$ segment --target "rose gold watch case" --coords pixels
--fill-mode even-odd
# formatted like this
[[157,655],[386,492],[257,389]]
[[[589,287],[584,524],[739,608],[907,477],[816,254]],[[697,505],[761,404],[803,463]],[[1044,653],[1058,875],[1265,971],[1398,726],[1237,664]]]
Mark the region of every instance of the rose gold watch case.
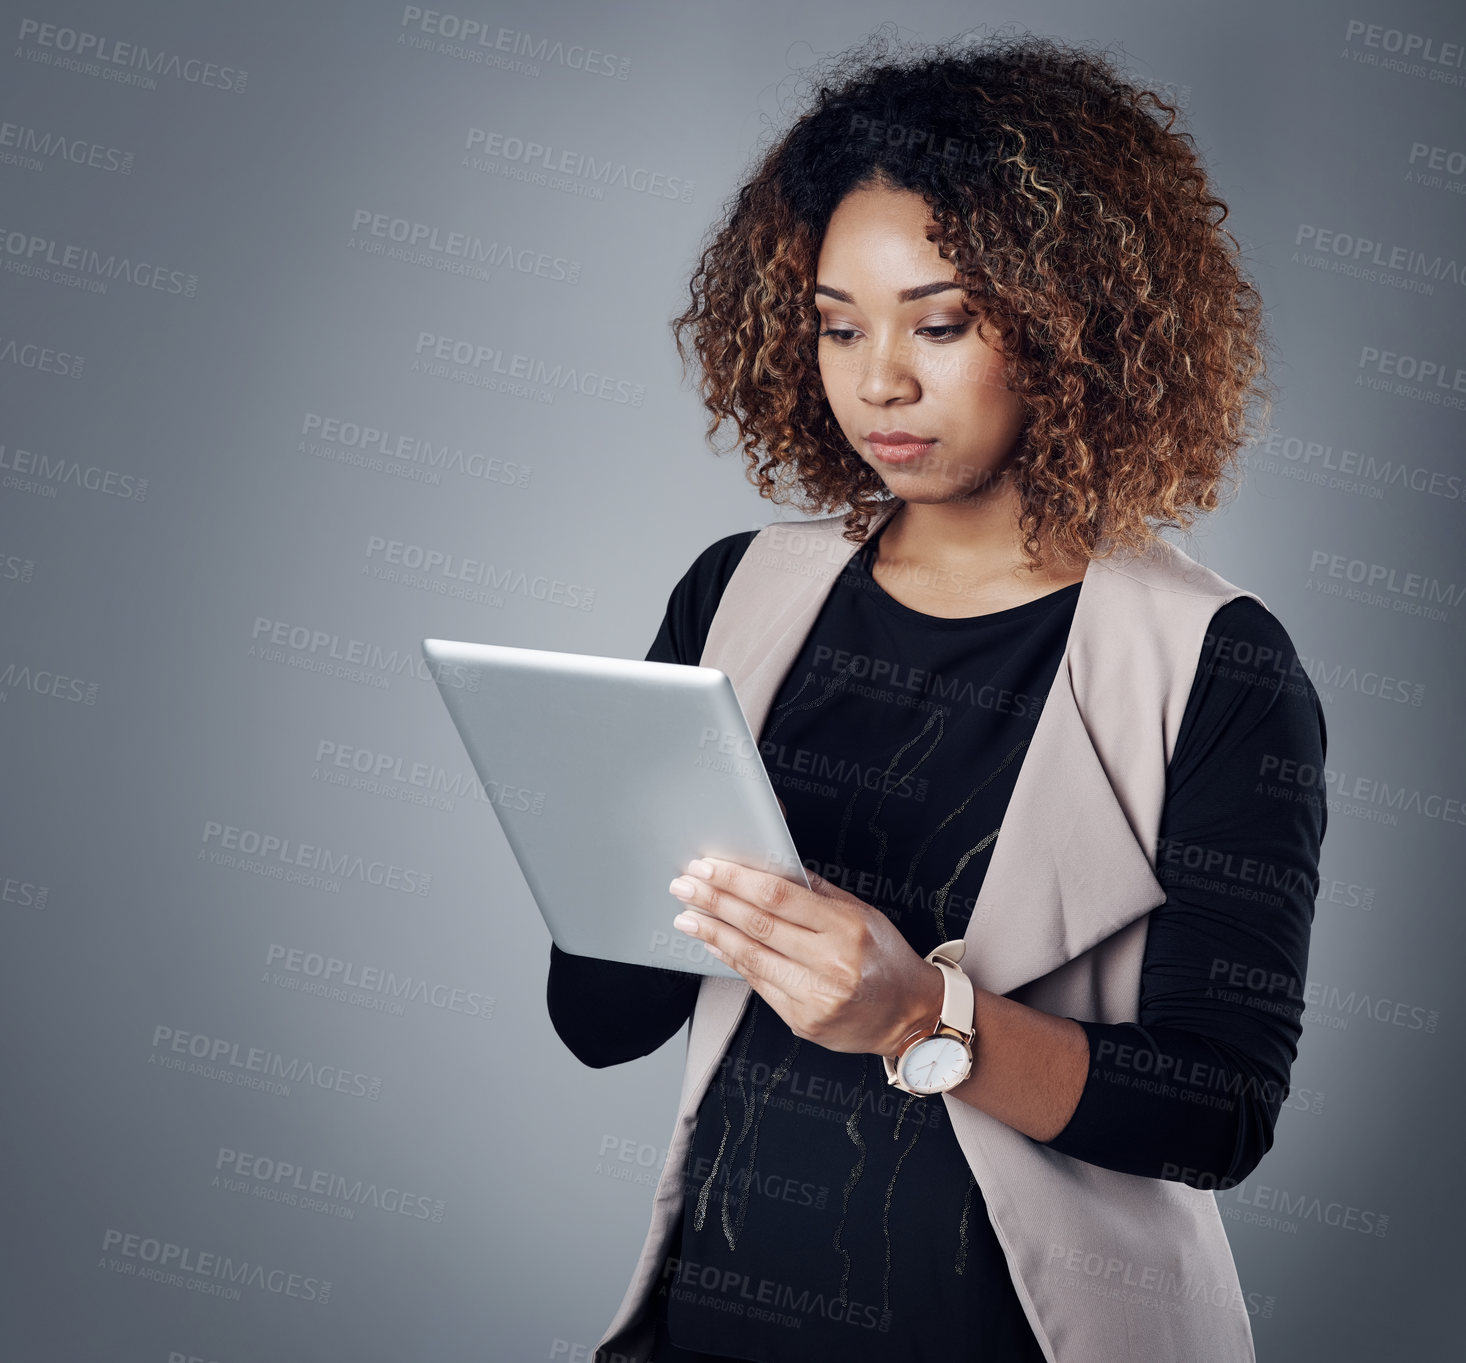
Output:
[[[891,1081],[904,1091],[922,1096],[932,1096],[956,1087],[970,1076],[972,1068],[972,1058],[970,1038],[958,1030],[941,1024],[936,1032],[913,1043],[899,1058],[896,1068],[898,1081]],[[906,1071],[913,1058],[933,1041],[954,1042],[965,1052],[959,1075],[951,1081],[932,1088],[920,1088],[908,1081]]]

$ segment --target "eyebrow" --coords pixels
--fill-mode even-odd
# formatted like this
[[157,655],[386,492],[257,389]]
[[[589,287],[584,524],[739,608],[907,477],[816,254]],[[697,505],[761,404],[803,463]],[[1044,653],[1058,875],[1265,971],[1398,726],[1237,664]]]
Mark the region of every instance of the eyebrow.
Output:
[[[902,303],[914,301],[946,290],[962,288],[958,281],[952,281],[936,281],[900,291],[897,295],[898,301]],[[815,284],[814,293],[827,295],[839,301],[852,304],[856,301],[851,295],[841,290],[822,284]]]

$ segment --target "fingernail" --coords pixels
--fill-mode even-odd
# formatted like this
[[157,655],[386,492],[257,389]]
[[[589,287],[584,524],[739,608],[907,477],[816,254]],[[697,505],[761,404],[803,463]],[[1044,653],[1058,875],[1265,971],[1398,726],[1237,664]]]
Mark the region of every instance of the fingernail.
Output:
[[688,899],[696,892],[697,886],[696,882],[684,876],[679,876],[671,881],[669,885],[669,892],[681,898]]
[[698,924],[695,916],[688,913],[680,913],[673,919],[673,925],[680,930],[696,936],[698,930]]
[[703,879],[711,879],[714,869],[710,863],[699,858],[689,862],[686,868],[688,874]]

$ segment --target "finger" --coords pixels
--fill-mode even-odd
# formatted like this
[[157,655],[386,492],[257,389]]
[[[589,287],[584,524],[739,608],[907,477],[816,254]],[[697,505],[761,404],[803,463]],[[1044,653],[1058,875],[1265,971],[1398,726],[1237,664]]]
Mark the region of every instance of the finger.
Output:
[[[699,858],[712,871],[706,877],[696,876],[690,868],[686,874],[698,887],[696,902],[743,928],[753,936],[765,941],[764,925],[752,923],[753,914],[760,912],[810,933],[826,930],[834,925],[835,919],[826,900],[805,887],[776,874],[714,857]],[[781,942],[770,943],[787,954],[799,954],[795,935],[785,934]]]
[[738,930],[740,946],[745,937],[782,956],[803,959],[819,948],[818,934],[783,917],[784,906],[781,902],[770,907],[760,904],[750,904],[730,889],[721,888],[712,880],[689,876],[681,879],[691,888],[673,892],[689,908],[695,910],[693,926],[681,929],[711,940],[712,926],[720,922]]
[[[673,927],[704,943],[711,953],[725,961],[747,977],[754,976],[768,979],[782,987],[793,978],[792,970],[797,964],[771,943],[778,921],[766,914],[756,914],[759,924],[767,928],[766,936],[760,941],[737,925],[731,897],[724,895],[716,912],[704,907],[710,891],[701,884],[693,899],[685,902],[681,913],[674,919]],[[811,939],[814,935],[785,925],[785,932],[799,931]]]
[[770,974],[758,974],[749,969],[750,957],[727,959],[716,947],[708,950],[717,954],[745,980],[753,991],[760,995],[788,1026],[793,1034],[803,1040],[820,1041],[826,1034],[821,1030],[824,1020],[828,1018],[830,1000],[821,996],[828,993],[837,1001],[849,997],[841,981],[830,989],[830,981],[821,976],[814,976],[797,962],[777,961]]
[[788,993],[773,979],[745,972],[735,960],[729,960],[717,949],[710,946],[709,950],[736,971],[780,1016],[792,1029],[796,1028],[801,1015],[798,1000]]
[[[695,911],[695,932],[678,927],[704,943],[710,952],[739,972],[750,983],[778,991],[778,997],[787,1001],[787,1007],[807,1013],[815,1000],[846,999],[858,984],[849,972],[805,959],[792,958],[756,940],[728,921]],[[789,1021],[785,1006],[781,1005],[780,1011]]]

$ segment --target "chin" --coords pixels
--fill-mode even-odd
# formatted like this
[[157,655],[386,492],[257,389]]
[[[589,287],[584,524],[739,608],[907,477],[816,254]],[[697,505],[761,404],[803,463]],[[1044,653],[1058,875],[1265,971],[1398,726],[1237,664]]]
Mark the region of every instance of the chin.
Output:
[[998,485],[999,479],[995,475],[971,484],[954,485],[936,474],[877,468],[890,493],[908,503],[921,504],[937,504],[978,499]]

